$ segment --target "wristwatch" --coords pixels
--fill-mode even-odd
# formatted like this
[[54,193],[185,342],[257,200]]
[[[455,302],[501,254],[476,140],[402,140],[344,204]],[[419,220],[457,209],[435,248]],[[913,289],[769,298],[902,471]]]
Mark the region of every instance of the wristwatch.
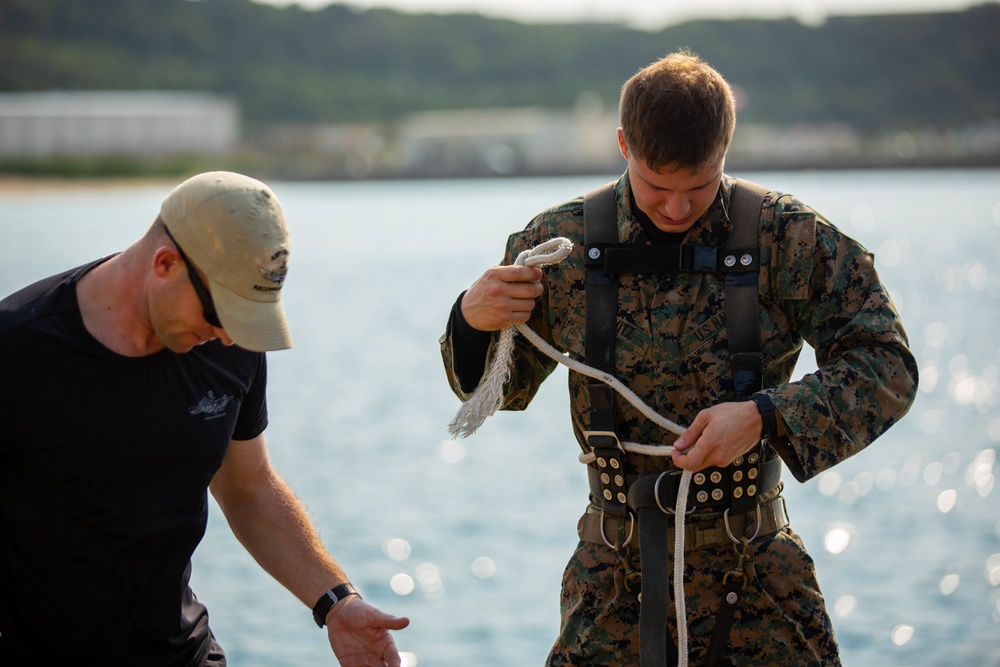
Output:
[[326,623],[326,618],[333,606],[342,600],[352,595],[361,596],[350,583],[346,583],[337,586],[327,591],[317,602],[312,609],[313,617],[318,627],[323,628]]
[[777,420],[775,407],[770,397],[765,394],[754,394],[748,399],[755,403],[762,419],[762,426],[761,439],[772,439],[778,436],[777,424]]

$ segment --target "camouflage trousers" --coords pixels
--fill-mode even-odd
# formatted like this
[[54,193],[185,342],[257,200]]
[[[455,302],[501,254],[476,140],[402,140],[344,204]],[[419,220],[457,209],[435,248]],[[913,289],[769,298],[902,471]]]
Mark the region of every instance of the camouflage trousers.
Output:
[[[752,543],[756,576],[747,586],[735,614],[723,664],[732,667],[752,666],[800,667],[809,666],[838,667],[840,662],[835,634],[816,579],[814,565],[799,536],[786,526],[775,535],[761,536]],[[565,569],[562,584],[560,633],[547,659],[547,667],[640,667],[639,627],[640,607],[636,587],[626,588],[626,568],[619,555],[603,544],[581,541]],[[734,567],[736,556],[731,544],[686,550],[684,583],[690,665],[697,666],[703,662],[721,605],[724,573]],[[672,599],[668,604],[668,627],[676,647],[677,633],[675,610]],[[628,554],[632,568],[639,569],[638,552]]]

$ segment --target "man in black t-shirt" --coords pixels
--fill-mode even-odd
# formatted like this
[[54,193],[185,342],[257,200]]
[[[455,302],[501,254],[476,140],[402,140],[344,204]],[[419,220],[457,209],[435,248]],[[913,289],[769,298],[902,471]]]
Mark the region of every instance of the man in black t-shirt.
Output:
[[272,191],[260,181],[229,172],[211,172],[189,179],[170,192],[148,232],[123,252],[40,281],[0,300],[0,665],[54,664],[220,667],[227,662],[209,627],[207,612],[189,588],[191,554],[203,536],[207,519],[207,489],[211,490],[238,539],[266,570],[310,608],[343,666],[401,664],[390,630],[404,629],[409,619],[387,615],[362,601],[335,560],[325,550],[295,495],[269,465],[263,433],[267,424],[265,352],[292,346],[279,297],[288,265],[289,244],[283,211]]

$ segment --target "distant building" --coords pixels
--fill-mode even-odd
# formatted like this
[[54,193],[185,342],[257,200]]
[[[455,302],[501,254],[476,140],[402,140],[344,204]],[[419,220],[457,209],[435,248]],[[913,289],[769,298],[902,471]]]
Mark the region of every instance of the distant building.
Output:
[[408,115],[396,126],[396,140],[400,154],[400,170],[404,173],[422,175],[496,175],[587,172],[620,169],[621,158],[615,138],[617,114],[604,113],[600,108],[579,106],[570,112],[533,108],[485,109],[425,112]]
[[239,138],[239,107],[231,98],[200,92],[119,91],[97,92],[70,92],[0,93],[0,158],[45,158],[59,156],[100,156],[119,155],[143,158],[155,158],[178,153],[224,154],[234,150]]

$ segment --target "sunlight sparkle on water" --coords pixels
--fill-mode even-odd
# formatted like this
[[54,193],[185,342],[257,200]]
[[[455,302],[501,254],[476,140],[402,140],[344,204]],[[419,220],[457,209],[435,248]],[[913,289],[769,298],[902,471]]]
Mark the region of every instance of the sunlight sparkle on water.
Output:
[[834,604],[834,613],[839,617],[846,617],[854,611],[857,603],[855,596],[849,595],[844,595],[837,599]]
[[439,569],[434,565],[430,563],[422,563],[416,569],[416,581],[420,588],[429,596],[435,596],[443,593],[444,584]]
[[987,288],[990,278],[989,271],[984,264],[972,258],[963,265],[965,281],[976,291],[982,291]]
[[416,667],[419,663],[417,656],[411,652],[400,652],[399,654],[401,663],[401,667]]
[[926,484],[931,487],[935,486],[939,481],[943,473],[943,465],[939,462],[933,462],[924,467],[923,477]]
[[823,538],[823,543],[826,550],[831,554],[836,555],[845,551],[851,543],[854,536],[855,530],[850,524],[844,523],[837,523],[829,527],[826,531]]
[[980,496],[984,498],[988,497],[992,491],[995,483],[995,477],[993,473],[993,467],[996,457],[994,449],[985,449],[978,453],[967,469],[965,479],[967,485],[975,489]]
[[415,583],[412,577],[404,573],[396,573],[390,580],[390,589],[398,595],[404,596],[412,593],[415,588]]
[[473,575],[481,579],[487,579],[493,576],[496,571],[496,566],[493,560],[488,557],[482,556],[473,560],[470,567]]
[[987,577],[993,587],[1000,586],[1000,553],[995,553],[988,558],[986,565]]
[[825,496],[831,496],[837,493],[842,483],[842,478],[839,472],[833,470],[829,470],[822,473],[818,480],[818,489],[821,494]]
[[[920,418],[917,420],[920,426],[920,430],[926,434],[930,435],[938,430],[944,422],[944,418],[940,410],[928,410],[920,414]],[[920,376],[921,385],[923,385],[923,375]],[[920,372],[923,373],[922,369]]]
[[937,367],[933,366],[926,366],[920,368],[920,376],[918,390],[924,393],[932,393],[935,389],[939,381],[939,373]]
[[385,541],[382,546],[383,554],[395,561],[405,561],[411,554],[411,546],[407,540],[400,538],[392,538]]
[[937,508],[943,513],[949,513],[953,508],[957,499],[957,492],[953,489],[947,489],[939,494],[937,498]]
[[960,582],[960,574],[951,573],[944,576],[939,583],[939,587],[942,594],[946,596],[951,595],[957,588]]
[[891,640],[894,645],[899,646],[903,646],[911,640],[914,634],[914,628],[909,625],[898,625],[891,631]]
[[453,464],[458,463],[464,460],[466,456],[466,447],[464,443],[456,440],[447,440],[439,447],[439,456],[442,461],[449,464]]

